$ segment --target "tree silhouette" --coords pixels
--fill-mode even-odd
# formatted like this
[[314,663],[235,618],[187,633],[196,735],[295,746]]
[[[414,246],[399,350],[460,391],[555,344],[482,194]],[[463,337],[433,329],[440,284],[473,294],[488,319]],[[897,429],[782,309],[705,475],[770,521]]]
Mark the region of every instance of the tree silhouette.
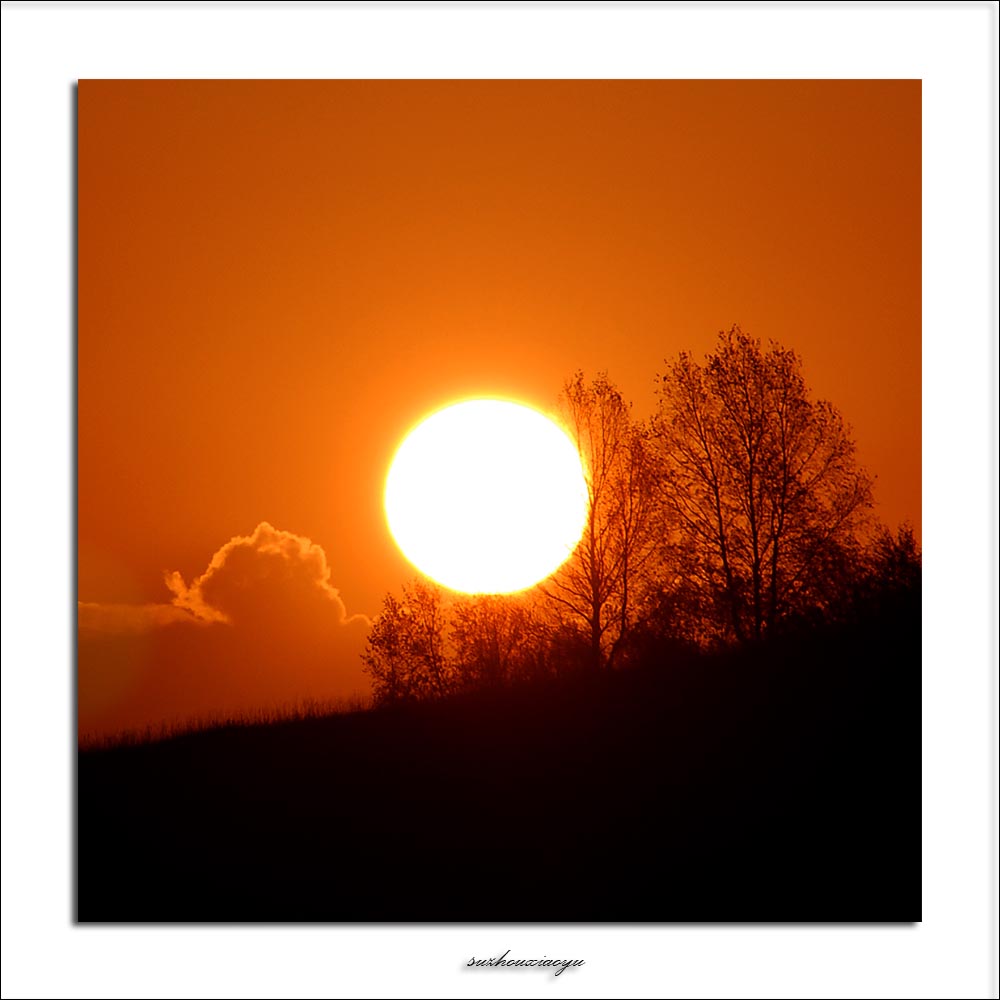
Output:
[[402,598],[398,599],[390,593],[384,597],[382,610],[373,621],[362,656],[364,671],[371,676],[375,704],[387,704],[444,696],[457,685],[456,669],[446,653],[446,629],[447,621],[443,595],[440,589],[428,581],[416,579],[402,587]]
[[591,662],[595,669],[613,666],[629,633],[651,556],[656,550],[654,473],[645,429],[631,418],[630,406],[603,372],[588,384],[579,370],[565,385],[559,403],[567,428],[585,463],[589,497],[588,515],[583,535],[569,560],[539,588],[558,608],[563,618],[584,630],[588,640]]
[[922,584],[922,553],[911,524],[905,522],[894,531],[881,524],[876,527],[865,550],[864,557],[854,569],[844,602],[851,618],[866,617],[887,618],[906,610],[912,610],[919,619]]
[[549,578],[520,595],[449,596],[422,578],[404,586],[401,599],[387,594],[361,656],[379,704],[439,697],[463,687],[498,687],[520,679],[649,660],[665,648],[685,655],[712,642],[760,640],[777,630],[859,620],[870,608],[907,606],[919,598],[920,552],[909,527],[892,534],[870,518],[873,478],[857,464],[849,428],[831,403],[811,399],[797,353],[771,341],[767,349],[736,327],[719,335],[715,350],[700,364],[684,351],[658,379],[658,410],[646,425],[633,419],[630,405],[603,371],[589,382],[580,371],[565,383],[559,400],[563,422],[583,458],[588,488],[588,514],[581,540],[568,560]]
[[767,350],[737,327],[719,334],[716,350],[700,366],[685,351],[659,380],[659,409],[654,421],[654,436],[659,452],[669,544],[684,584],[709,598],[722,631],[740,640],[764,637],[787,615],[803,607],[823,607],[831,599],[826,587],[860,551],[858,530],[872,501],[872,478],[855,463],[855,447],[842,417],[829,402],[811,400],[796,353],[772,342]]
[[534,616],[529,599],[519,595],[477,595],[456,600],[452,606],[451,632],[457,665],[466,686],[494,687],[539,674],[544,664],[545,643],[541,627]]

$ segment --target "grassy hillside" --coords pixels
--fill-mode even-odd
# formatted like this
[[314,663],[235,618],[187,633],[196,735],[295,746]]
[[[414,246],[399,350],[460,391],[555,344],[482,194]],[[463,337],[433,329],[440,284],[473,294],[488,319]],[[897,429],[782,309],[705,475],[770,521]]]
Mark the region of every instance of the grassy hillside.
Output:
[[78,916],[83,921],[168,920],[487,921],[907,921],[920,920],[920,608],[909,606],[853,626],[710,657],[651,656],[643,668],[599,678],[576,678],[460,697],[436,704],[190,733],[162,742],[80,752],[78,778]]

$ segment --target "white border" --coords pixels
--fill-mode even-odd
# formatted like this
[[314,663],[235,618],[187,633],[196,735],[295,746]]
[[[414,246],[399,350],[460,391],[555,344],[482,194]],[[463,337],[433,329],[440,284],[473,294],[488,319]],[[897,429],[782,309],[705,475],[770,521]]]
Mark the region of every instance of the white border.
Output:
[[[768,996],[995,996],[995,837],[996,810],[988,795],[996,776],[995,712],[996,506],[996,215],[996,4],[281,4],[76,4],[4,4],[2,33],[3,625],[3,991],[5,996],[492,996],[561,994],[577,996]],[[917,927],[487,927],[83,928],[70,925],[71,746],[70,659],[71,474],[70,83],[87,77],[495,77],[892,77],[924,80],[924,545],[925,549],[924,922]],[[542,976],[460,973],[468,956],[510,947],[513,954],[557,953],[586,958],[586,967],[551,981]]]

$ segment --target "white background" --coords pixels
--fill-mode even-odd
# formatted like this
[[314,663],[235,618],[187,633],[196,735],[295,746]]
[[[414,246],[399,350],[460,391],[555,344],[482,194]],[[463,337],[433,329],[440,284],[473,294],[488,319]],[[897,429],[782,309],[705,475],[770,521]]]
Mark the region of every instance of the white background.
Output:
[[[3,640],[3,996],[404,996],[995,997],[996,781],[997,185],[997,9],[995,4],[714,4],[673,6],[654,4],[75,4],[4,4],[2,32]],[[436,926],[114,927],[73,926],[70,891],[72,882],[73,469],[72,81],[100,77],[643,77],[899,77],[923,79],[924,139],[924,843],[923,923],[912,926]],[[512,955],[584,957],[586,966],[556,978],[538,971],[462,972],[468,957],[496,955],[509,947]]]

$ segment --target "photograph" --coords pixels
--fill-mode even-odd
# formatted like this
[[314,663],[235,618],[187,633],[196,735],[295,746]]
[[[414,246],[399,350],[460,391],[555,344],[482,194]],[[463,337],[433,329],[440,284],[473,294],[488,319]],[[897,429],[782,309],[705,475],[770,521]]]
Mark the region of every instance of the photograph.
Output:
[[81,923],[912,923],[922,921],[922,83],[920,79],[111,79],[82,77],[76,85],[75,568],[74,919]]

